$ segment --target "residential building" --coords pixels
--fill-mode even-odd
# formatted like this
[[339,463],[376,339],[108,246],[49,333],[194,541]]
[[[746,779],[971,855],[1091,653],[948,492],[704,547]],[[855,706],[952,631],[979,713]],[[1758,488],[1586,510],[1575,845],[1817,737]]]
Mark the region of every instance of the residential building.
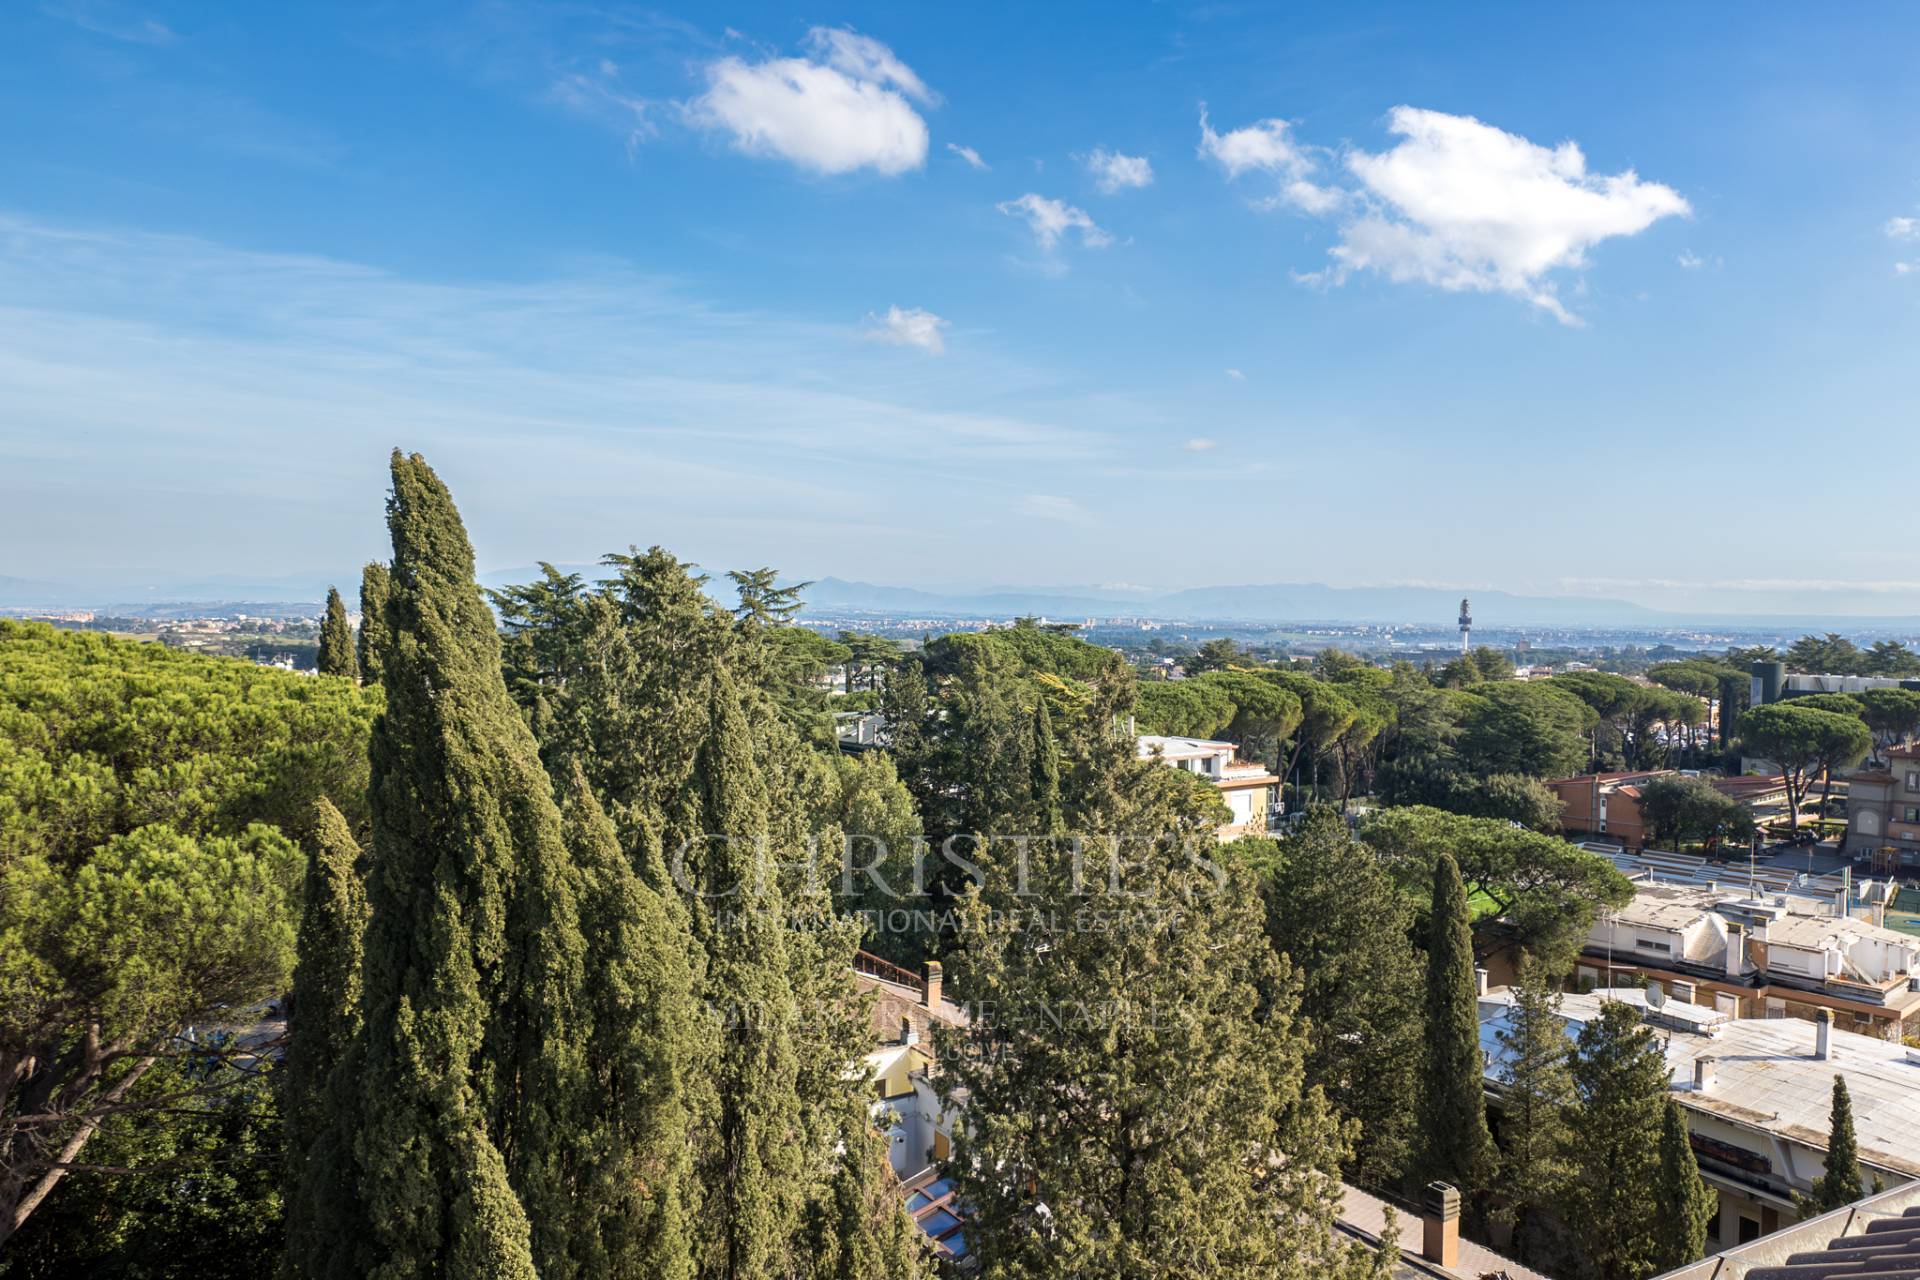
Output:
[[1261,764],[1236,760],[1237,747],[1230,742],[1161,735],[1139,735],[1136,751],[1140,759],[1158,759],[1170,766],[1200,776],[1215,785],[1232,814],[1229,820],[1218,829],[1221,840],[1270,831],[1279,815],[1280,779]]
[[1395,1241],[1400,1253],[1392,1272],[1396,1280],[1487,1280],[1490,1276],[1507,1280],[1548,1280],[1544,1276],[1507,1259],[1489,1247],[1462,1236],[1459,1229],[1460,1199],[1458,1191],[1444,1184],[1430,1184],[1417,1206],[1390,1206],[1385,1200],[1345,1183],[1336,1226],[1344,1233],[1371,1245],[1379,1246],[1386,1234],[1389,1209],[1394,1211]]
[[1848,1205],[1663,1274],[1655,1280],[1868,1280],[1920,1276],[1920,1183],[1907,1183],[1873,1194]]
[[[1853,1103],[1859,1162],[1868,1184],[1904,1185],[1920,1181],[1920,1050],[1833,1028],[1830,1017],[1816,1020],[1738,1018],[1668,996],[1664,990],[1627,988],[1563,995],[1560,1013],[1570,1040],[1611,1000],[1630,1004],[1655,1028],[1668,1065],[1671,1094],[1682,1109],[1702,1176],[1719,1194],[1719,1213],[1710,1225],[1709,1249],[1718,1252],[1771,1234],[1799,1220],[1797,1197],[1807,1195],[1824,1170],[1834,1076],[1844,1077]],[[1498,1037],[1510,1018],[1512,991],[1500,988],[1481,997],[1481,1045],[1486,1057],[1490,1107],[1497,1116],[1506,1082],[1506,1055]]]
[[[1643,846],[1650,835],[1640,804],[1643,786],[1656,778],[1682,775],[1670,769],[1632,772],[1597,773],[1549,780],[1544,784],[1555,793],[1562,806],[1561,826],[1568,832],[1607,836],[1634,850]],[[1778,776],[1722,776],[1700,775],[1716,789],[1752,809],[1785,802],[1786,780]]]
[[1715,1009],[1729,1017],[1813,1019],[1824,1009],[1846,1030],[1895,1041],[1920,1032],[1920,938],[1854,916],[1854,910],[1877,916],[1885,896],[1873,882],[1841,887],[1832,902],[1789,894],[1756,898],[1718,885],[1639,883],[1631,903],[1594,921],[1575,972],[1581,981],[1606,988],[1629,978],[1658,982],[1679,1002]]
[[966,1011],[946,999],[941,963],[929,960],[920,975],[865,952],[857,952],[853,972],[856,988],[872,997],[870,1017],[876,1047],[866,1055],[866,1068],[878,1095],[872,1110],[874,1122],[889,1138],[889,1161],[907,1208],[941,1260],[958,1263],[969,1258],[969,1245],[964,1233],[964,1213],[952,1201],[952,1188],[941,1169],[951,1150],[959,1108],[943,1105],[934,1082],[937,1065],[936,1027],[963,1028],[969,1023]]
[[1865,857],[1889,852],[1884,861],[1888,870],[1920,863],[1920,745],[1890,748],[1885,766],[1854,773],[1848,777],[1846,852]]

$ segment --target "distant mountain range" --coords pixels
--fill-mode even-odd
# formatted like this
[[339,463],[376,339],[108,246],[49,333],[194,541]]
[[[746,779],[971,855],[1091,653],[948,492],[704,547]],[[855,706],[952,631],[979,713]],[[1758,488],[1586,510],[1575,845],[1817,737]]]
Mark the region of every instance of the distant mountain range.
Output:
[[[1920,617],[1822,615],[1818,612],[1765,614],[1697,613],[1655,609],[1626,600],[1594,597],[1523,595],[1493,590],[1426,587],[1338,587],[1315,583],[1272,583],[1169,589],[1122,586],[931,588],[881,585],[828,576],[813,582],[804,593],[810,613],[868,613],[913,617],[1003,618],[1029,614],[1064,620],[1129,616],[1169,621],[1269,623],[1359,623],[1452,627],[1462,596],[1471,597],[1476,626],[1489,630],[1514,627],[1667,628],[1700,625],[1731,627],[1851,627],[1886,631],[1920,627]],[[333,577],[313,572],[273,577],[126,575],[124,580],[75,583],[0,576],[0,609],[79,609],[136,614],[177,611],[188,602],[225,605],[311,603],[317,611],[330,579],[353,597],[359,579],[358,571]],[[483,573],[482,583],[494,587],[536,579],[539,570],[530,566]],[[562,571],[597,578],[598,565],[562,565]],[[723,576],[709,586],[717,597],[730,598]]]

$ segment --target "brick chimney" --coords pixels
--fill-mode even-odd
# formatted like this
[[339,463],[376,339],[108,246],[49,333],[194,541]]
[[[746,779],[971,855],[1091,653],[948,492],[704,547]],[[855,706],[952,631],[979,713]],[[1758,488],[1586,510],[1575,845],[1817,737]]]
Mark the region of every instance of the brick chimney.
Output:
[[1832,1043],[1831,1036],[1833,1020],[1832,1012],[1825,1008],[1819,1008],[1815,1015],[1815,1044],[1814,1057],[1819,1060],[1829,1060],[1832,1055]]
[[922,1004],[929,1009],[936,1009],[942,1001],[943,968],[939,961],[929,960],[924,963],[923,978],[923,995]]
[[1453,1186],[1435,1181],[1427,1186],[1422,1200],[1423,1232],[1422,1258],[1443,1268],[1451,1269],[1459,1266],[1460,1248],[1459,1232],[1460,1194]]

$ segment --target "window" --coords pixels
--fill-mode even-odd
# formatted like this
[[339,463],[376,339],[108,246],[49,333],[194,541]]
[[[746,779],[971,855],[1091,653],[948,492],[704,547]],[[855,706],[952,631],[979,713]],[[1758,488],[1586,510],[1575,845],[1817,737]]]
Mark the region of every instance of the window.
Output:
[[1907,791],[1911,793],[1920,793],[1920,771],[1907,771],[1905,778],[1905,786]]
[[1920,806],[1904,806],[1901,820],[1907,823],[1920,823]]
[[1635,945],[1639,948],[1671,954],[1671,945],[1667,942],[1637,937]]
[[1758,1239],[1761,1233],[1761,1225],[1759,1221],[1740,1215],[1738,1222],[1738,1243],[1743,1244]]

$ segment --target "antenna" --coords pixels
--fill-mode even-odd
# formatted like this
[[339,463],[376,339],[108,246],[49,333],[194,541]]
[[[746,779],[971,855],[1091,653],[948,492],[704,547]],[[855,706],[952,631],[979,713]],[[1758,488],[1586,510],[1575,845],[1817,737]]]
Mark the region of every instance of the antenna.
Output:
[[1470,609],[1470,602],[1466,597],[1461,600],[1458,622],[1461,641],[1461,652],[1464,656],[1469,652],[1472,621]]

